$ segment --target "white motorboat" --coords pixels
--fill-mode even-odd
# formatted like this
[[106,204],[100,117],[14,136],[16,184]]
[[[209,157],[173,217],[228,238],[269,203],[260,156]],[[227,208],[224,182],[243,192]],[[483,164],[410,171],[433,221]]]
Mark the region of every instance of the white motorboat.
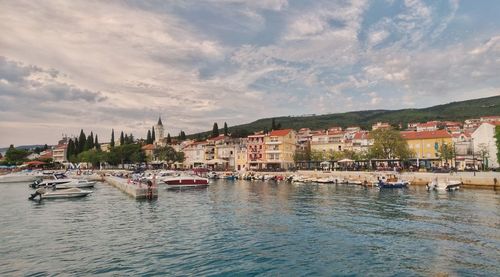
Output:
[[435,179],[431,183],[427,184],[427,189],[428,191],[432,190],[441,191],[452,191],[460,189],[460,185],[462,185],[462,182],[455,180],[437,181],[439,180]]
[[31,200],[35,199],[38,195],[41,199],[52,199],[71,198],[82,197],[86,196],[91,193],[93,192],[89,190],[84,190],[77,188],[73,188],[57,190],[53,190],[46,188],[39,188],[28,198]]
[[184,175],[180,176],[168,177],[162,180],[167,185],[167,189],[176,189],[197,188],[204,188],[208,187],[209,183],[209,179],[198,176],[192,175]]
[[53,174],[53,179],[44,180],[40,179],[31,184],[30,187],[34,188],[47,187],[53,187],[56,189],[80,188],[89,188],[94,186],[96,182],[92,182],[85,179],[78,179],[68,178],[64,173],[60,173]]
[[43,176],[38,172],[18,172],[14,173],[10,173],[5,175],[1,175],[0,178],[0,183],[20,183],[22,182],[26,183],[35,181],[38,177],[39,178]]

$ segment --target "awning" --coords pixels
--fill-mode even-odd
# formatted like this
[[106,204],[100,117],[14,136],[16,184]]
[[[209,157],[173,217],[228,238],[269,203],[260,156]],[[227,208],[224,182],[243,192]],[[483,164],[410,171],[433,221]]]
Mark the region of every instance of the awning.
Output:
[[347,158],[345,159],[339,160],[338,163],[345,163],[354,162],[354,160],[348,159]]
[[220,159],[212,159],[206,162],[206,163],[211,165],[216,164],[221,164],[228,163],[228,161]]

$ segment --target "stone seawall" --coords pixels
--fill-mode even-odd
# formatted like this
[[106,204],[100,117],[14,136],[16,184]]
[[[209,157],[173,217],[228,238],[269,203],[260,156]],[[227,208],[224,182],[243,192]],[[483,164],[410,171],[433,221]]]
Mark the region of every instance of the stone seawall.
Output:
[[[127,179],[111,176],[107,176],[103,178],[107,183],[117,188],[131,196],[137,199],[147,199],[148,187],[144,184],[140,184],[131,182],[129,183]],[[158,187],[152,187],[152,194],[153,198],[158,198]]]
[[[464,187],[492,189],[500,189],[500,172],[479,172],[475,174],[471,172],[463,172],[448,174],[436,173],[412,172],[410,173],[395,174],[404,179],[410,181],[412,185],[425,185],[427,184],[436,178],[439,180],[457,180],[462,182]],[[321,178],[324,177],[337,177],[364,182],[364,181],[373,182],[377,181],[377,177],[390,174],[394,174],[394,172],[367,172],[345,171],[333,171],[329,172],[315,171],[298,171],[296,172],[258,172],[258,174],[275,175],[283,175],[287,176],[294,175],[301,175],[307,177]]]

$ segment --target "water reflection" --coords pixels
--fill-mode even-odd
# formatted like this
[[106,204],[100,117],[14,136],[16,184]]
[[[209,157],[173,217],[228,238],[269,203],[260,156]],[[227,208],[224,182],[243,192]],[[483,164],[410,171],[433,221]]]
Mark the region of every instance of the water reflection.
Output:
[[415,187],[404,190],[381,190],[357,186],[277,183],[257,181],[215,181],[207,189],[195,190],[169,191],[160,187],[158,200],[136,201],[112,187],[100,183],[90,197],[80,199],[34,202],[26,200],[29,189],[14,185],[3,185],[0,197],[1,221],[0,232],[0,275],[60,274],[77,275],[109,274],[114,275],[235,275],[239,274],[256,275],[430,275],[444,273],[454,275],[482,275],[493,276],[499,274],[500,228],[499,193],[490,191],[459,191],[451,193],[426,192],[425,188]]

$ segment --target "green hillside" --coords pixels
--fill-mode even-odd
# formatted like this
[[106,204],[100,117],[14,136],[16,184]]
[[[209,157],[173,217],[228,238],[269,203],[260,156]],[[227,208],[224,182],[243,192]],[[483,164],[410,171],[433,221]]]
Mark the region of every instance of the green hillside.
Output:
[[[431,120],[439,120],[462,121],[469,118],[477,118],[481,116],[500,115],[500,96],[456,102],[420,109],[382,110],[359,111],[333,114],[304,116],[296,116],[274,117],[276,124],[280,123],[282,128],[291,128],[297,130],[301,128],[309,128],[314,130],[321,129],[326,129],[333,126],[339,126],[343,127],[354,126],[359,126],[365,129],[370,129],[372,124],[379,121],[388,122],[393,125],[402,124],[404,128],[408,122],[425,122]],[[266,129],[270,129],[273,118],[265,118],[246,124],[229,127],[230,133],[249,133]],[[204,132],[199,134],[194,134],[188,137],[204,137],[212,132]]]

